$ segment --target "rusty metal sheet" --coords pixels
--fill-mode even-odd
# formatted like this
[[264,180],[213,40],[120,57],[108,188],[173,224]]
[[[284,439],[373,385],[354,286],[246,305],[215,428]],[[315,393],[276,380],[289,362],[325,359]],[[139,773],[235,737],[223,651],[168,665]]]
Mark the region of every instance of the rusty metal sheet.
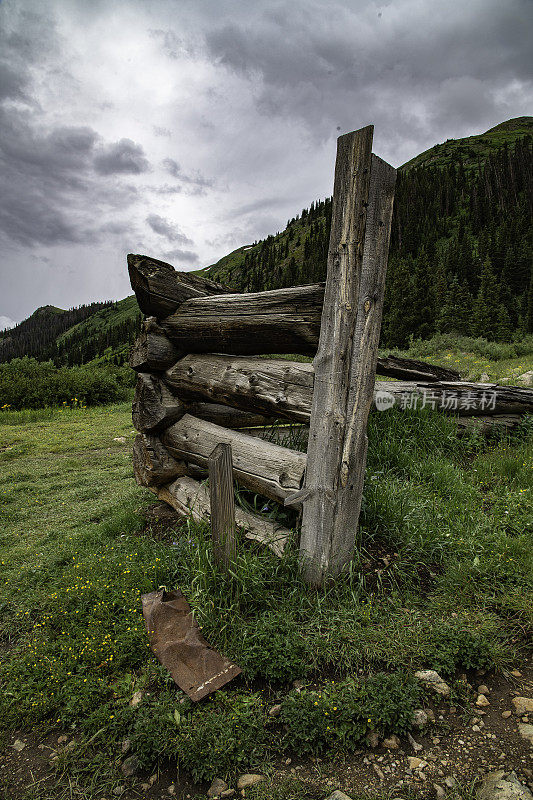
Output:
[[190,606],[181,591],[178,589],[170,592],[160,590],[142,596],[143,614],[145,620],[151,648],[161,664],[169,671],[177,685],[195,702],[220,688],[241,673],[241,669],[208,645],[193,616]]

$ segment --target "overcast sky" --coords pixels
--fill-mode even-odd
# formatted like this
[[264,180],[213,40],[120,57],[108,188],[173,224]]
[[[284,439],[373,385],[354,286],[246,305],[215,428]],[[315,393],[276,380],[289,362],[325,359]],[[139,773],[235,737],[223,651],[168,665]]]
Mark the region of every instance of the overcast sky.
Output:
[[533,20],[533,0],[293,0],[281,2],[257,0],[0,0],[0,327],[29,316],[39,305],[52,304],[65,308],[94,300],[119,299],[130,293],[125,258],[127,252],[147,253],[186,270],[208,265],[235,248],[284,228],[287,220],[315,199],[331,195],[336,136],[371,123],[375,124],[374,151],[396,166],[439,141],[479,133],[508,118],[532,114],[530,34]]

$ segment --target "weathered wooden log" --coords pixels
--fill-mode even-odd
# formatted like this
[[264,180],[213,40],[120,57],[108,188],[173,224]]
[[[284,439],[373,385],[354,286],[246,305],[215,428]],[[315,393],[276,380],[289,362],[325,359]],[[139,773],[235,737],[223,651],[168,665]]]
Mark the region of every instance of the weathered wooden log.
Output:
[[236,562],[235,513],[235,503],[233,482],[232,453],[230,444],[219,443],[208,458],[210,504],[211,516],[211,529],[215,562],[226,571]]
[[134,426],[139,432],[158,432],[163,430],[179,420],[187,411],[186,405],[171,393],[165,384],[155,375],[144,373],[138,373],[132,408],[132,418]]
[[130,282],[137,299],[141,311],[147,315],[163,318],[174,312],[182,302],[190,298],[213,294],[220,294],[233,291],[223,285],[197,275],[187,272],[179,272],[170,264],[142,255],[128,254],[127,259]]
[[446,367],[442,367],[421,361],[393,356],[386,356],[377,358],[376,374],[391,377],[401,380],[426,381],[453,381],[460,380],[460,372]]
[[168,451],[157,436],[142,434],[138,434],[134,442],[133,449],[133,468],[135,480],[139,486],[150,487],[168,483],[176,478],[187,474],[187,465],[182,461],[176,460]]
[[[202,354],[184,357],[165,374],[164,380],[170,388],[189,400],[207,399],[247,411],[254,409],[268,415],[304,423],[309,422],[314,379],[313,364],[278,359],[255,359],[235,356]],[[413,407],[429,407],[449,413],[463,415],[481,415],[533,413],[533,390],[526,388],[464,382],[414,382],[376,381],[373,401],[380,409],[394,404],[402,409]]]
[[262,412],[266,415],[305,422],[309,420],[310,406],[314,375],[312,364],[288,361],[281,359],[257,359],[224,355],[198,354],[184,357],[165,373],[164,382],[182,397],[189,400],[209,399],[247,411]]
[[[188,477],[183,477],[164,487],[160,487],[157,493],[159,499],[169,504],[182,516],[191,516],[198,521],[210,521],[210,503],[209,492],[206,486]],[[267,546],[278,556],[282,555],[290,534],[289,530],[278,524],[247,511],[237,506],[235,510],[235,517],[237,525],[244,530],[246,538],[257,541]]]
[[213,352],[243,354],[286,353],[313,354],[317,349],[324,289],[322,285],[310,285],[245,294],[232,294],[191,299],[185,302],[171,315],[162,321],[162,326],[171,340],[181,349],[187,352]]
[[501,415],[473,417],[457,417],[458,432],[462,431],[464,433],[470,430],[476,430],[483,434],[488,434],[494,431],[504,432],[510,431],[518,425],[523,418],[523,415]]
[[369,126],[338,138],[326,288],[318,351],[314,361],[315,377],[304,488],[300,556],[305,580],[316,587],[346,569],[353,555],[362,497],[367,450],[367,420],[373,397],[381,322],[396,172],[393,167],[372,154],[373,127]]
[[257,438],[210,423],[187,414],[162,434],[163,444],[177,460],[184,460],[205,467],[215,446],[220,443],[228,443],[232,447],[234,474],[237,481],[248,488],[279,502],[283,502],[286,497],[299,489],[302,483],[306,462],[305,454],[285,448]]
[[183,355],[170,341],[163,330],[157,323],[155,317],[148,317],[143,323],[141,332],[131,349],[129,357],[129,365],[138,372],[161,372],[167,369]]
[[132,418],[134,426],[138,431],[146,433],[154,433],[161,432],[178,420],[186,413],[222,426],[234,429],[263,426],[275,424],[276,420],[272,417],[267,417],[257,413],[243,411],[220,404],[197,402],[185,402],[171,392],[164,382],[156,375],[144,373],[139,373],[136,385],[132,407]]

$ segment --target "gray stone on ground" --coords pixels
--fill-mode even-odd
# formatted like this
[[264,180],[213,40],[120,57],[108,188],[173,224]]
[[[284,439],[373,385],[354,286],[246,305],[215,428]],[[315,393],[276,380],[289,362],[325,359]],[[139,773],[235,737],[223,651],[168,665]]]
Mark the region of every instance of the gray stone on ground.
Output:
[[515,713],[520,716],[525,715],[529,713],[533,713],[533,699],[526,697],[521,696],[512,698],[512,703],[515,709]]
[[221,794],[228,789],[227,783],[223,780],[219,778],[215,778],[207,792],[207,798],[213,798],[217,797]]
[[440,695],[446,697],[450,695],[450,688],[448,685],[435,670],[420,670],[415,673],[415,677],[425,686]]
[[428,720],[428,716],[423,709],[415,709],[412,716],[411,723],[414,727],[421,728],[427,724]]
[[386,748],[392,750],[398,749],[401,743],[399,737],[393,734],[389,737],[383,740],[382,745]]
[[486,774],[477,793],[478,800],[533,800],[533,796],[530,790],[520,782],[514,772],[508,773],[502,770]]
[[339,790],[335,790],[326,800],[351,800],[351,798],[343,792]]
[[533,369],[520,375],[516,380],[521,383],[527,386],[533,386]]
[[248,788],[253,786],[265,780],[265,776],[258,774],[253,774],[244,774],[239,777],[237,784],[237,788],[240,790]]
[[533,725],[525,723],[519,723],[518,727],[520,735],[522,738],[530,742],[531,745],[533,745]]
[[134,756],[130,756],[124,760],[121,766],[121,770],[122,774],[126,777],[131,777],[136,774],[139,770],[139,766],[138,759]]
[[368,746],[373,749],[378,747],[380,739],[378,733],[375,731],[371,731],[366,738],[366,742]]

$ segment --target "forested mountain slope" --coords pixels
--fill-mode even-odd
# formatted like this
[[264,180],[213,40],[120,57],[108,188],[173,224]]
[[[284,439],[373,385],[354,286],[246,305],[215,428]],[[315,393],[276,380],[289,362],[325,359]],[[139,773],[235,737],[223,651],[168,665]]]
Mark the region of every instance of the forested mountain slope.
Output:
[[[437,332],[454,332],[500,340],[510,339],[516,332],[533,332],[532,150],[533,118],[523,117],[503,123],[484,134],[438,145],[400,168],[398,172],[381,346],[404,346],[410,336],[426,338]],[[325,280],[331,211],[331,199],[316,202],[288,223],[284,232],[233,252],[204,271],[213,279],[227,283],[242,291],[253,291]]]

